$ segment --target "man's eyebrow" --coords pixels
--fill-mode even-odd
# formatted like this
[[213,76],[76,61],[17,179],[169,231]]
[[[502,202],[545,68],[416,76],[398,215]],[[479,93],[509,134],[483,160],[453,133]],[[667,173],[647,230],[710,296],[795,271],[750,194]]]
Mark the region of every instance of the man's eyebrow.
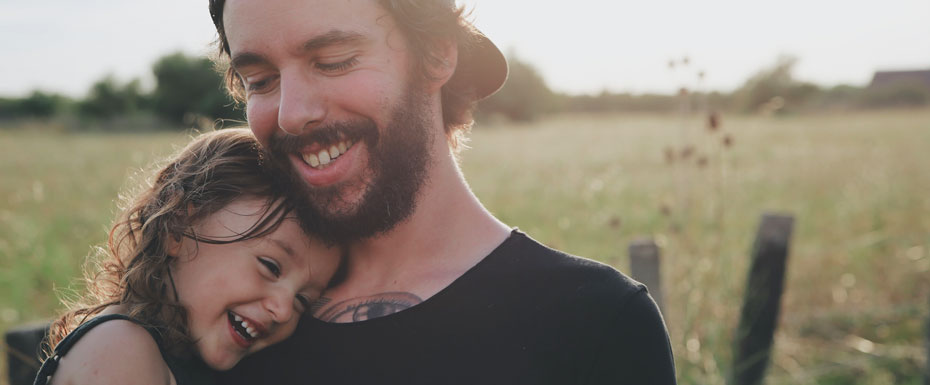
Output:
[[303,44],[302,49],[305,52],[311,52],[326,47],[339,44],[355,43],[366,39],[363,35],[356,32],[337,30],[335,29],[315,37],[308,40]]
[[230,62],[230,66],[235,70],[241,69],[241,68],[254,65],[259,65],[268,63],[267,59],[261,55],[254,53],[248,52],[245,52],[235,55]]
[[[301,47],[301,52],[310,52],[334,45],[343,44],[356,43],[365,40],[365,36],[360,33],[335,29],[305,41]],[[235,55],[231,60],[230,65],[232,69],[237,70],[247,66],[267,64],[269,61],[263,56],[259,54],[251,52],[243,52]]]

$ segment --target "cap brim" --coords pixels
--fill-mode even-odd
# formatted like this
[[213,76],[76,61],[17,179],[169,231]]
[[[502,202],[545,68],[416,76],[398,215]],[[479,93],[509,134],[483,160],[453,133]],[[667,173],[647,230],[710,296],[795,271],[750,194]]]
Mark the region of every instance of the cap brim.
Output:
[[473,45],[469,46],[466,53],[460,51],[458,67],[451,81],[469,83],[474,86],[476,101],[489,97],[502,88],[508,76],[508,65],[505,57],[495,44],[484,34],[476,30],[476,39]]

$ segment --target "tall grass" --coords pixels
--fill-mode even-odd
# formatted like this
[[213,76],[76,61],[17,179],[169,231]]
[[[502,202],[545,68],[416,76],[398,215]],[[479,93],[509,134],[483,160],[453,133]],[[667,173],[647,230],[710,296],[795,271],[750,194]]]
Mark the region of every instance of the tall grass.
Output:
[[[930,110],[771,118],[723,116],[722,132],[707,132],[698,116],[686,122],[692,155],[681,157],[682,118],[657,116],[563,116],[528,125],[484,124],[472,134],[471,149],[463,153],[463,168],[468,181],[485,205],[505,222],[556,248],[599,260],[628,272],[627,246],[634,237],[653,236],[662,248],[666,318],[682,384],[722,384],[730,361],[730,342],[738,316],[751,242],[761,212],[769,210],[789,212],[797,216],[783,307],[768,384],[857,384],[918,383],[925,356],[920,346],[930,285],[930,123]],[[55,291],[70,286],[91,246],[104,241],[106,228],[114,213],[117,193],[137,170],[186,141],[186,134],[49,136],[25,132],[0,132],[0,308],[0,331],[27,321],[51,317],[59,308]],[[672,163],[666,154],[668,148],[676,154]],[[732,146],[721,145],[728,134]]]
[[930,141],[930,110],[779,118],[723,118],[722,130],[708,132],[697,116],[685,123],[690,150],[682,151],[681,122],[673,118],[649,116],[566,117],[520,128],[478,131],[464,159],[465,174],[483,202],[508,224],[521,227],[539,240],[572,253],[595,258],[628,272],[627,244],[637,236],[653,236],[663,249],[666,315],[682,384],[722,384],[730,361],[732,331],[736,325],[752,239],[763,211],[789,212],[796,216],[783,309],[769,384],[825,384],[918,383],[925,358],[920,346],[930,285]]
[[[175,143],[184,143],[186,136],[178,134],[134,135],[71,135],[32,130],[28,131],[0,131],[0,246],[0,332],[23,322],[50,318],[61,310],[58,294],[66,294],[69,288],[80,291],[80,286],[71,286],[80,277],[82,265],[92,246],[104,243],[109,223],[115,215],[117,194],[129,179],[157,157],[170,153]],[[5,350],[0,369],[0,385],[7,382]]]

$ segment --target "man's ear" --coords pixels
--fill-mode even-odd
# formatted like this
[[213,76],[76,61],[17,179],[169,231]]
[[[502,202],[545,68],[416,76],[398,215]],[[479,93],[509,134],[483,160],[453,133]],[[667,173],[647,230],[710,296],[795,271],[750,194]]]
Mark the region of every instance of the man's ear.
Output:
[[437,60],[428,62],[430,78],[430,91],[438,92],[452,77],[457,67],[458,51],[458,46],[453,40],[436,42],[433,51],[433,57]]

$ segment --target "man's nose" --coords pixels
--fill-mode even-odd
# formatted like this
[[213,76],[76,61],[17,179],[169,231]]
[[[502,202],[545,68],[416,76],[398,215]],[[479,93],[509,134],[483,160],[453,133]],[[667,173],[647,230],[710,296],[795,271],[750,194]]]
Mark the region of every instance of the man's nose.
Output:
[[308,74],[297,71],[281,72],[280,85],[280,96],[278,116],[279,127],[285,132],[292,135],[300,135],[320,124],[326,116],[326,104],[320,84],[312,78],[313,74]]

